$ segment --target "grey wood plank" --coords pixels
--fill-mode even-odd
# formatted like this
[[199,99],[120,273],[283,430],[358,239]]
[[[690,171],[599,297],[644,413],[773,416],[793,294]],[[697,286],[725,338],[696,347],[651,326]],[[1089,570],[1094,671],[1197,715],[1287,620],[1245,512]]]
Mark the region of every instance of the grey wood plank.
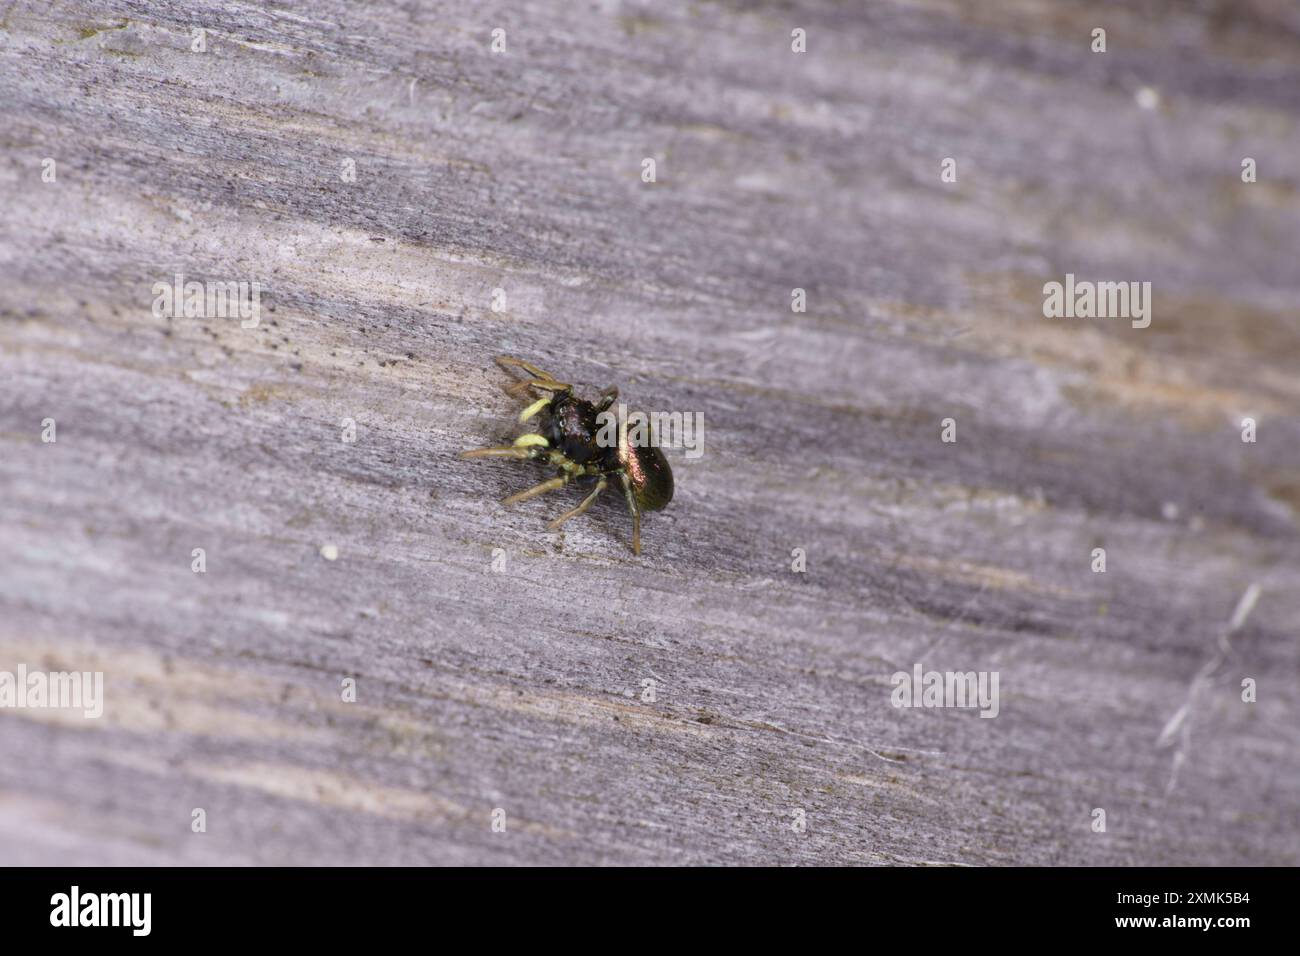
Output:
[[[104,671],[104,716],[0,708],[0,863],[1299,864],[1300,372],[1300,22],[1287,2],[1200,10],[1036,2],[974,10],[942,2],[745,4],[301,2],[19,2],[0,14],[0,667]],[[627,516],[612,495],[556,534],[544,522],[577,497],[502,508],[498,499],[543,477],[539,467],[460,461],[458,453],[514,434],[499,353],[529,358],[593,394],[614,383],[633,406],[704,414],[704,456],[671,451],[677,498],[644,524],[644,554],[630,555]],[[1065,277],[1153,283],[1153,324],[1042,317],[1042,284]],[[1000,713],[892,707],[891,674],[924,669],[999,673]],[[152,286],[179,273],[194,280],[259,282],[262,321],[154,316]],[[1231,635],[1233,609],[1253,585],[1259,601]],[[1108,29],[1107,53],[1089,51],[1093,27]],[[808,30],[808,53],[790,52],[793,28]],[[1240,441],[1245,416],[1258,420],[1258,442]],[[957,159],[957,182],[940,182],[943,158]],[[1241,679],[1257,681],[1258,702],[1241,702]],[[807,290],[807,312],[791,312],[791,289]]]

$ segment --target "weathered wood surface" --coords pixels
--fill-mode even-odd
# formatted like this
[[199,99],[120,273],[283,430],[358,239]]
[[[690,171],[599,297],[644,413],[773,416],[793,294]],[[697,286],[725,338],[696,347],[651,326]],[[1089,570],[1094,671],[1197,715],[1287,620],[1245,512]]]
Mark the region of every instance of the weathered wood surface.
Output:
[[[1287,0],[1194,11],[1182,5],[878,3],[711,4],[103,2],[10,3],[0,24],[0,667],[104,670],[108,703],[98,722],[45,711],[0,711],[0,863],[1300,863],[1300,538],[1300,191],[1300,19]],[[645,523],[645,554],[630,556],[623,507],[612,495],[560,536],[543,525],[577,494],[503,510],[497,499],[542,477],[537,467],[458,461],[457,451],[509,437],[514,410],[491,356],[514,352],[594,391],[614,383],[638,406],[705,413],[705,456],[675,461],[677,500]],[[1042,318],[1042,284],[1065,276],[1153,282],[1154,324]],[[1000,716],[890,706],[891,673],[924,668],[1000,673]],[[179,271],[196,280],[261,282],[263,322],[153,317],[151,285]],[[1260,599],[1242,627],[1224,639],[1234,606],[1252,583]],[[1108,53],[1089,51],[1092,27],[1108,28]],[[1258,443],[1239,440],[1243,416],[1259,420]],[[957,158],[958,182],[939,182],[942,158]],[[808,53],[790,52],[792,28],[808,30]],[[207,28],[207,52],[190,51],[191,27]],[[1240,701],[1242,677],[1258,681],[1258,703]],[[1108,572],[1090,571],[1092,548],[1107,548]],[[793,287],[808,290],[808,312],[791,313]],[[1240,182],[1245,156],[1258,161],[1259,182]],[[806,548],[807,574],[791,572],[791,549]],[[640,181],[642,158],[657,159],[657,183]],[[957,420],[957,443],[940,442],[942,418]],[[208,833],[190,833],[194,807],[206,809]],[[506,30],[506,54],[489,53],[492,29]],[[1107,833],[1091,832],[1092,808],[1107,809]]]

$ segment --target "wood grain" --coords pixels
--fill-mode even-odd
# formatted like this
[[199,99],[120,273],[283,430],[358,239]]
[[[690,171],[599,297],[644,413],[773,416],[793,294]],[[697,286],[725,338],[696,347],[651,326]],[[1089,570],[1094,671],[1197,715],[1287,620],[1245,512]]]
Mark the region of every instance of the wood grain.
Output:
[[[98,721],[38,710],[0,710],[0,863],[297,864],[1300,864],[1300,375],[1300,18],[1283,0],[1189,8],[1179,4],[736,3],[138,2],[10,3],[0,33],[0,666],[104,671],[107,701]],[[628,520],[614,495],[557,534],[544,526],[577,492],[503,509],[498,499],[545,477],[538,466],[460,461],[457,452],[514,434],[498,353],[525,356],[593,394],[615,384],[632,406],[704,414],[704,456],[672,452],[677,498],[645,522],[641,558],[627,551]],[[1153,283],[1153,323],[1042,317],[1042,285],[1065,277]],[[919,664],[937,671],[998,671],[1000,713],[891,707],[891,675]],[[260,283],[261,322],[154,316],[152,285],[179,273],[198,281]],[[1231,635],[1228,620],[1251,584],[1259,602]],[[791,29],[807,30],[808,53],[791,53]],[[1107,53],[1089,50],[1095,26],[1108,29]],[[1241,182],[1242,158],[1257,160],[1258,182]],[[940,182],[943,158],[957,159],[957,182]],[[1241,679],[1257,681],[1258,702],[1241,702]]]

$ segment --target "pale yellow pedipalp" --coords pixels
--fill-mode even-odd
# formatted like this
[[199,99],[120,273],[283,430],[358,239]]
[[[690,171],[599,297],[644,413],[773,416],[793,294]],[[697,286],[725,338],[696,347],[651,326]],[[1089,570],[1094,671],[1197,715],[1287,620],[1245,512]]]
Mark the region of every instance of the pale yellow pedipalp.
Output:
[[538,413],[550,403],[551,399],[549,396],[538,400],[523,410],[519,417],[519,422],[525,422],[536,416]]

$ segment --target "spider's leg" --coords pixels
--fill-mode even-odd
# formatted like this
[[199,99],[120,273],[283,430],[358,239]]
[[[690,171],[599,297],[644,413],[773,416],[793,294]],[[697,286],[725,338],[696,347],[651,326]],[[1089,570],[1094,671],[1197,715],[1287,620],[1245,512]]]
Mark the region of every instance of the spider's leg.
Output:
[[635,556],[640,554],[640,507],[636,500],[630,480],[625,472],[619,472],[619,478],[629,510],[632,516],[633,526],[632,549]]
[[514,399],[532,398],[534,389],[544,392],[544,396],[532,402],[520,416],[520,421],[526,421],[534,417],[558,398],[571,393],[571,386],[561,383],[555,383],[543,380],[518,380],[502,389]]
[[527,460],[537,457],[537,448],[510,446],[495,446],[468,450],[461,453],[460,457],[464,459],[483,458],[503,458],[519,460]]
[[597,497],[607,486],[607,478],[601,476],[592,492],[576,507],[564,513],[549,523],[548,528],[552,530],[556,530],[569,520],[585,512],[591,505]]
[[617,387],[610,387],[602,392],[595,406],[597,413],[608,410],[618,398],[619,392]]
[[531,386],[528,380],[517,380],[508,385],[503,386],[503,391],[512,397],[517,398],[524,396],[530,392]]
[[519,436],[511,446],[498,446],[469,450],[461,453],[462,458],[496,457],[523,460],[536,458],[548,453],[548,440],[540,434],[532,433]]
[[564,487],[570,479],[567,472],[561,475],[541,483],[533,487],[505,498],[502,503],[509,506]]
[[526,388],[533,388],[552,393],[560,393],[572,390],[572,386],[566,383],[561,383],[546,379],[528,379],[516,382],[506,388],[508,393],[515,395]]
[[562,384],[549,373],[532,364],[517,358],[505,355],[496,357],[496,363],[505,368],[514,367],[521,368],[536,379],[556,384]]
[[572,392],[574,386],[565,384],[561,381],[551,381],[546,378],[524,378],[524,380],[518,381],[514,384],[506,386],[506,391],[517,398],[524,389],[540,389],[544,392],[549,392],[553,394],[559,394],[563,392]]

